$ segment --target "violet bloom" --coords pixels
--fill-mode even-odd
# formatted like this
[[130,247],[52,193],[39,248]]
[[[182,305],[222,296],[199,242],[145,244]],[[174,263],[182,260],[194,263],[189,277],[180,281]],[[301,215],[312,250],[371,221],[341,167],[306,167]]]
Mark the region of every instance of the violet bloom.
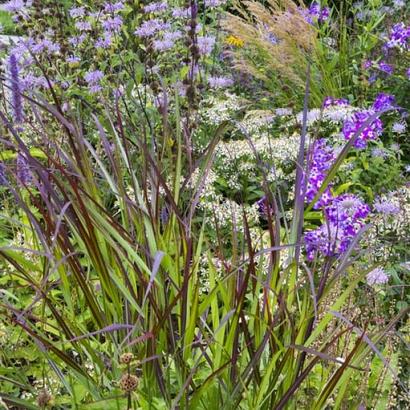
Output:
[[372,67],[374,63],[372,62],[374,61],[369,60],[365,60],[363,63],[363,69],[367,70],[368,69]]
[[386,44],[387,48],[399,47],[397,48],[407,49],[408,47],[408,41],[410,37],[410,26],[407,27],[403,22],[401,22],[394,25],[390,33],[389,39]]
[[233,79],[226,77],[222,77],[212,76],[208,78],[208,83],[211,88],[224,88],[232,86],[234,82]]
[[410,67],[409,67],[406,72],[406,75],[409,80],[410,80]]
[[25,6],[25,2],[22,0],[12,0],[5,3],[3,7],[5,11],[7,11],[11,13],[16,13],[22,10]]
[[79,46],[83,44],[87,36],[84,33],[79,36],[70,37],[68,40],[70,44],[74,47],[75,47]]
[[394,70],[393,66],[383,61],[380,61],[378,65],[379,70],[385,73],[389,76],[393,74]]
[[149,19],[151,20],[144,21],[139,28],[135,30],[134,34],[142,38],[146,37],[150,37],[152,36],[159,31],[163,30],[167,30],[171,27],[169,23],[165,23],[161,20],[157,19]]
[[376,147],[372,149],[372,155],[375,157],[385,159],[388,155],[388,154],[385,149],[378,147]]
[[27,185],[31,182],[32,178],[32,174],[30,168],[26,159],[23,155],[23,154],[19,153],[17,157],[16,164],[16,175],[19,182],[23,185]]
[[48,88],[49,86],[46,78],[42,76],[39,77],[34,75],[30,73],[25,76],[25,77],[21,78],[21,87],[22,91],[29,89],[32,90],[38,88]]
[[100,83],[104,76],[104,75],[100,70],[97,70],[93,71],[87,72],[84,78],[88,84],[89,88],[89,90],[92,94],[96,94],[102,90]]
[[96,71],[89,71],[84,77],[88,84],[88,90],[89,88],[91,94],[95,94],[101,91],[102,89],[101,85],[101,81],[104,77],[104,76],[103,72],[99,70],[94,70]]
[[400,207],[392,202],[389,201],[385,199],[377,199],[374,203],[374,209],[379,213],[386,215],[394,215],[399,213],[400,211]]
[[376,111],[381,111],[386,109],[395,107],[395,97],[392,95],[383,93],[379,93],[376,97],[376,98],[373,104],[373,109]]
[[324,209],[325,219],[325,223],[318,228],[305,234],[305,240],[307,256],[309,260],[313,260],[317,253],[327,256],[338,256],[346,252],[359,231],[364,225],[364,221],[370,211],[370,207],[355,195],[347,194],[336,197],[331,204]]
[[348,100],[343,98],[337,99],[330,96],[326,96],[323,103],[323,107],[326,108],[333,106],[344,106],[349,105],[349,101]]
[[110,13],[116,13],[124,9],[124,6],[123,1],[118,1],[120,2],[105,4],[104,9],[105,12]]
[[367,282],[370,286],[386,284],[388,282],[389,278],[387,274],[382,268],[378,267],[367,274],[366,278]]
[[392,126],[392,132],[400,134],[405,132],[407,127],[406,123],[402,122],[395,122]]
[[313,24],[316,22],[322,23],[326,21],[328,18],[330,14],[329,8],[327,7],[321,7],[320,3],[314,2],[313,2],[307,11],[303,10],[302,13],[305,19],[309,24]]
[[[336,155],[332,147],[326,144],[326,139],[320,139],[313,142],[310,166],[307,183],[305,200],[308,202],[312,201],[321,187],[323,182],[326,178],[327,172],[331,167]],[[330,186],[328,186],[319,200],[315,203],[314,208],[319,209],[329,204],[332,200],[332,195],[330,191]]]
[[96,94],[102,91],[102,89],[101,85],[97,84],[94,84],[89,86],[89,90],[91,94]]
[[[371,110],[367,110],[369,111],[355,112],[352,117],[344,122],[343,129],[343,134],[346,140],[350,140],[368,120],[375,112]],[[379,118],[375,118],[372,122],[367,125],[357,137],[354,146],[357,148],[362,149],[366,147],[369,140],[375,140],[382,132],[383,128],[383,124]]]
[[175,45],[174,41],[167,39],[163,39],[161,40],[154,40],[153,42],[153,46],[154,50],[159,51],[165,51],[171,49]]
[[205,56],[211,54],[215,44],[215,37],[211,36],[202,36],[197,38],[197,42],[199,50],[200,55]]
[[94,70],[96,71],[91,71],[86,73],[84,78],[88,84],[94,84],[98,83],[103,79],[104,75],[100,70]]
[[80,31],[90,31],[91,29],[91,23],[87,21],[79,21],[75,23],[75,28],[79,30]]
[[155,2],[145,6],[144,7],[143,9],[145,13],[153,13],[165,11],[168,7],[168,5],[166,1],[162,1],[160,2]]
[[105,32],[102,37],[99,37],[96,42],[95,44],[96,48],[99,48],[106,49],[112,46],[112,37],[111,33],[107,32]]
[[118,16],[113,16],[115,17],[111,17],[102,22],[102,27],[103,27],[105,31],[118,32],[119,32],[123,24],[123,22],[122,17]]
[[74,7],[69,10],[69,13],[72,18],[76,18],[83,17],[85,14],[85,7],[81,6],[82,7]]
[[6,168],[3,162],[0,161],[0,186],[3,186],[8,184],[8,182],[6,174]]
[[178,30],[174,31],[167,31],[163,33],[163,39],[169,41],[175,41],[181,38],[182,38],[182,33]]
[[187,19],[191,18],[191,12],[190,8],[183,9],[181,8],[174,8],[172,12],[172,16],[175,18],[183,18]]
[[11,86],[12,100],[14,119],[15,123],[22,123],[23,119],[23,106],[21,92],[18,62],[16,56],[12,53],[9,58],[9,67]]

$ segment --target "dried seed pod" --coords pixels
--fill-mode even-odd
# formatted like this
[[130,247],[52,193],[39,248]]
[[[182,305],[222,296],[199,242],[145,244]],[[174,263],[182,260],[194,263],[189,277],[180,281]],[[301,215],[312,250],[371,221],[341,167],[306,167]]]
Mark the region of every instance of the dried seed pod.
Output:
[[137,388],[138,384],[138,380],[137,376],[129,374],[124,374],[121,378],[119,384],[121,389],[125,392],[129,393],[133,391]]
[[132,353],[128,352],[130,353],[125,353],[120,356],[120,363],[125,364],[129,364],[134,358],[134,357],[133,353]]

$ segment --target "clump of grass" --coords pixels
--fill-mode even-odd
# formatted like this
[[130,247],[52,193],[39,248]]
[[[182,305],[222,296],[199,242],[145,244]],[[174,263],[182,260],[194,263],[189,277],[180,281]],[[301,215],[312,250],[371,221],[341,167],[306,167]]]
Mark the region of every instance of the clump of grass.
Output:
[[[284,241],[276,194],[270,191],[261,162],[261,180],[268,202],[267,229],[269,236],[266,248],[258,251],[254,248],[245,213],[243,217],[243,241],[233,232],[229,240],[231,258],[225,261],[221,277],[212,261],[220,251],[208,245],[203,223],[196,218],[198,193],[212,164],[214,147],[229,124],[220,125],[207,150],[194,161],[201,178],[193,192],[183,182],[191,176],[185,170],[190,152],[183,142],[180,129],[167,128],[175,142],[175,147],[165,148],[160,157],[150,146],[151,134],[133,116],[136,109],[123,116],[120,99],[100,111],[84,110],[80,118],[72,109],[63,115],[61,108],[30,97],[39,124],[48,124],[48,129],[29,126],[30,148],[4,114],[0,114],[3,125],[14,142],[8,142],[8,148],[24,156],[31,174],[30,183],[20,184],[9,171],[6,185],[19,209],[21,222],[5,213],[2,217],[12,230],[20,231],[20,244],[0,246],[0,256],[19,285],[23,284],[30,294],[30,303],[21,305],[12,298],[2,301],[0,311],[2,321],[20,327],[47,368],[54,372],[61,386],[59,391],[50,392],[55,398],[64,393],[76,405],[87,403],[92,406],[110,405],[116,409],[156,402],[159,408],[204,409],[214,408],[277,409],[292,408],[307,399],[312,409],[322,409],[329,398],[336,398],[338,404],[358,390],[356,385],[346,389],[348,377],[360,377],[363,363],[373,351],[384,360],[375,346],[405,313],[401,313],[382,331],[367,332],[340,313],[367,272],[362,272],[349,282],[339,273],[353,267],[348,254],[339,261],[330,260],[307,267],[298,251],[285,268],[279,264],[281,251],[301,246],[301,226],[303,222],[303,200],[297,199],[294,224],[291,244]],[[201,294],[199,267],[202,255],[208,256],[207,276],[210,288]],[[7,404],[22,404],[22,400],[0,394]],[[299,164],[305,163],[304,145],[302,137]],[[306,397],[304,390],[312,385],[316,394]],[[329,175],[333,175],[343,157],[343,152]],[[218,236],[218,244],[227,243],[229,238]],[[328,296],[336,286],[337,290],[330,304]],[[96,134],[99,138],[92,143],[86,136]],[[7,375],[12,379],[17,376],[10,370]],[[300,178],[295,192],[301,192]],[[162,211],[166,205],[168,211],[165,219]],[[168,120],[158,117],[158,125]],[[308,91],[304,105],[307,111]]]
[[262,3],[255,1],[234,1],[234,14],[228,14],[223,25],[226,32],[243,42],[242,47],[234,48],[232,52],[235,68],[249,74],[262,81],[265,85],[279,100],[288,101],[292,98],[301,101],[303,95],[305,80],[306,67],[309,63],[312,67],[311,86],[311,102],[319,107],[326,95],[335,95],[339,93],[336,81],[329,76],[323,53],[323,44],[319,42],[318,28],[306,21],[304,16],[307,11],[303,3],[290,0],[269,0]]
[[2,27],[2,32],[1,30],[0,35],[11,35],[16,34],[16,28],[9,13],[3,10],[0,10],[0,27]]

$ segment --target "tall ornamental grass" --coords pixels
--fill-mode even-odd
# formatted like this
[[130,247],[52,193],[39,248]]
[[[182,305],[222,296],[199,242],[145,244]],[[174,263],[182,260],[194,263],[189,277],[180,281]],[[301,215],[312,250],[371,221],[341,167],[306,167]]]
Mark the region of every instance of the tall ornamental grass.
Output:
[[[24,132],[1,111],[2,130],[3,196],[6,191],[12,201],[2,210],[1,223],[10,235],[0,248],[1,262],[15,285],[1,296],[0,313],[4,322],[21,330],[25,344],[42,361],[44,386],[57,377],[59,387],[35,391],[28,378],[18,370],[27,365],[3,358],[6,364],[0,378],[36,396],[37,406],[31,400],[0,393],[5,404],[30,409],[46,407],[50,403],[77,409],[266,409],[327,408],[341,409],[346,399],[358,406],[364,402],[359,393],[360,381],[369,371],[368,363],[383,363],[374,374],[378,381],[386,377],[385,367],[392,383],[396,373],[383,352],[383,341],[407,311],[403,310],[382,329],[359,327],[346,312],[352,312],[353,294],[372,267],[358,272],[354,265],[358,236],[344,255],[307,262],[304,255],[302,229],[313,205],[329,183],[362,129],[343,148],[311,205],[304,206],[303,170],[309,167],[305,146],[309,80],[306,85],[304,116],[300,147],[292,226],[288,226],[280,214],[280,199],[267,180],[264,165],[259,159],[261,184],[267,199],[267,236],[265,249],[255,251],[244,212],[242,236],[234,227],[229,237],[218,235],[218,247],[209,244],[203,219],[197,215],[198,198],[213,161],[215,145],[232,126],[228,121],[218,127],[205,150],[194,160],[190,173],[186,171],[193,152],[182,135],[177,92],[173,119],[164,114],[148,124],[135,106],[125,106],[125,97],[104,100],[95,109],[72,100],[64,109],[58,103],[50,104],[37,95],[24,96],[35,120],[26,123]],[[223,276],[218,275],[212,258],[228,248],[231,257],[224,260]],[[200,176],[194,189],[189,188],[190,175],[196,170]],[[14,173],[10,164],[18,155],[21,167]],[[203,256],[208,260],[206,272],[198,270]],[[29,297],[22,300],[16,296],[22,287]],[[209,285],[204,291],[200,281],[205,274]],[[279,263],[284,254],[288,263]]]

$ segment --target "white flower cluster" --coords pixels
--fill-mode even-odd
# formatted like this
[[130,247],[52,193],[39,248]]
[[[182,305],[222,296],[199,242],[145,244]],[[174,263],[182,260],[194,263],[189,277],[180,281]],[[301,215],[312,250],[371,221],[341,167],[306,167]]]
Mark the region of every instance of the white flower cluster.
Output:
[[378,198],[375,204],[375,212],[372,216],[372,227],[368,234],[369,238],[369,247],[373,259],[378,260],[387,260],[392,257],[398,256],[397,245],[403,248],[408,246],[410,227],[410,185],[405,185],[397,190],[389,193]]
[[224,229],[222,228],[233,229],[239,233],[243,233],[244,229],[244,223],[243,219],[245,213],[249,225],[253,227],[259,223],[259,211],[258,206],[256,203],[252,205],[241,205],[231,199],[225,198],[219,195],[212,201],[203,201],[199,203],[199,208],[205,211],[206,217],[206,221],[212,225],[216,229]]
[[207,175],[202,174],[197,167],[192,174],[190,179],[187,185],[192,189],[199,190],[199,198],[204,200],[208,200],[212,201],[217,199],[218,196],[215,189],[215,183],[217,179],[217,174],[211,169],[205,174]]
[[[331,126],[332,125],[337,125],[342,123],[346,120],[351,117],[354,112],[358,111],[358,108],[345,104],[347,105],[331,105],[322,109],[317,109],[317,108],[307,111],[307,125],[310,126],[315,125],[319,121],[329,122]],[[303,111],[296,115],[296,123],[301,125],[303,121]],[[290,124],[294,124],[295,120],[291,120]]]
[[246,103],[245,100],[233,94],[226,92],[223,97],[219,97],[212,95],[201,102],[200,111],[201,116],[204,121],[209,124],[217,126],[224,122],[232,119],[235,112],[236,112],[243,108]]
[[[199,292],[202,294],[207,294],[212,290],[210,284],[210,269],[208,257],[207,255],[202,255],[199,261],[198,274],[200,285]],[[221,259],[214,257],[211,261],[213,269],[216,271],[215,277],[215,281],[220,282],[225,275],[225,269],[223,265],[223,261]]]

